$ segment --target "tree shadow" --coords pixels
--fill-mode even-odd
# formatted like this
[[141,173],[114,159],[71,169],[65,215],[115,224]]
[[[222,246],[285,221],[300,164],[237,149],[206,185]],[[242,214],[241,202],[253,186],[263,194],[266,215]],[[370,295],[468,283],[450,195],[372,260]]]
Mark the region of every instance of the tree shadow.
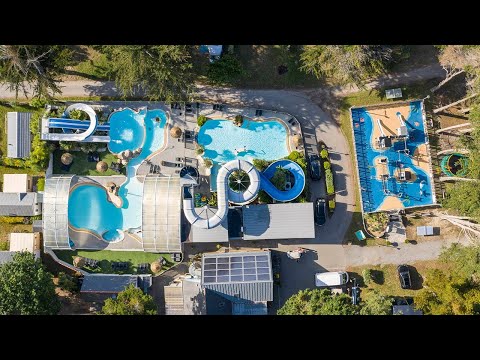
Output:
[[385,281],[384,274],[384,272],[380,270],[371,269],[371,274],[373,282],[374,282],[379,285],[383,285]]
[[365,283],[363,276],[355,272],[348,272],[349,276],[349,277],[351,281],[355,279],[358,286],[363,287],[367,287],[367,285]]
[[424,280],[421,274],[418,272],[416,268],[410,265],[409,266],[410,273],[412,285],[412,290],[419,290],[423,288],[423,284]]

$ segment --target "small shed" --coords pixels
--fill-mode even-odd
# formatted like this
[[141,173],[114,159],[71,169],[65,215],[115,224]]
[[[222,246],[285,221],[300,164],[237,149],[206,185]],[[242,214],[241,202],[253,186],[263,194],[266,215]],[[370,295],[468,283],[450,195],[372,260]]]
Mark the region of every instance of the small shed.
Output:
[[32,176],[25,174],[4,174],[3,192],[8,193],[24,193],[32,191]]
[[389,89],[385,91],[386,95],[386,98],[389,99],[401,98],[403,96],[401,88],[396,88],[394,89]]
[[32,113],[24,112],[7,112],[7,158],[25,158],[30,155],[32,138],[31,140],[30,124]]
[[10,233],[9,236],[10,247],[10,251],[27,251],[33,253],[38,258],[40,255],[40,240],[39,233]]
[[434,230],[432,226],[418,226],[417,229],[417,236],[430,236],[434,235]]

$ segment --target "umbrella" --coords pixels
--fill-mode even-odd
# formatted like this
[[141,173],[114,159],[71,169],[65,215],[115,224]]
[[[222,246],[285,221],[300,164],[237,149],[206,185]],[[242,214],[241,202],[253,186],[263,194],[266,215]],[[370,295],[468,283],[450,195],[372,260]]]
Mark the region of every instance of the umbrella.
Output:
[[162,267],[161,263],[159,261],[155,261],[151,263],[150,268],[153,273],[157,273],[161,271]]
[[104,161],[99,161],[96,166],[97,171],[102,172],[104,172],[108,170],[108,164]]
[[174,138],[180,138],[182,134],[182,130],[177,126],[173,126],[170,131],[170,135]]
[[83,257],[77,256],[76,256],[73,261],[73,265],[76,267],[80,268],[84,266],[85,266],[85,259]]
[[62,164],[69,166],[73,161],[73,156],[69,153],[65,153],[61,156],[61,160]]

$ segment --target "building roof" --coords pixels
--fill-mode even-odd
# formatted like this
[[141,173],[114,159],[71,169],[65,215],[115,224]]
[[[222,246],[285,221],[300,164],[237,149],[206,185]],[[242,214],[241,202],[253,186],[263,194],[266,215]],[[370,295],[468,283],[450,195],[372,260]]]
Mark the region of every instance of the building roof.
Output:
[[8,262],[12,261],[13,257],[13,255],[16,253],[12,251],[0,251],[0,265],[4,264]]
[[43,233],[44,247],[54,249],[70,249],[68,225],[68,203],[71,183],[74,175],[61,175],[51,177],[46,179],[43,197]]
[[177,283],[173,285],[165,286],[164,287],[165,314],[166,315],[184,315],[184,307],[182,283]]
[[142,229],[143,247],[145,251],[173,253],[171,252],[181,252],[181,226],[180,222],[181,210],[181,194],[180,177],[147,175],[144,182],[144,186],[142,204]]
[[33,216],[37,215],[41,213],[41,207],[38,203],[37,197],[37,193],[31,192],[27,193],[0,193],[0,216]]
[[204,292],[198,279],[190,279],[186,278],[181,281],[164,287],[165,309],[165,315],[206,315],[206,297]]
[[243,207],[243,226],[244,240],[277,239],[310,238],[315,238],[314,214],[313,203],[286,203],[284,204],[248,205]]
[[233,302],[232,305],[232,315],[267,315],[268,311],[266,302],[251,303],[241,302]]
[[[226,217],[219,226],[213,227],[215,228],[205,229],[194,226],[191,227],[192,242],[229,242],[228,227],[228,217]],[[207,218],[211,217],[216,213],[216,209],[214,209],[207,207],[200,208],[195,208],[196,213],[203,218]]]
[[25,158],[30,155],[31,147],[31,143],[30,122],[32,113],[20,112],[7,112],[7,158]]
[[3,192],[8,193],[24,193],[29,191],[28,183],[29,177],[27,174],[4,174],[3,187]]
[[28,251],[32,253],[39,249],[35,249],[35,238],[36,238],[34,233],[11,233],[9,236],[10,247],[10,251]]
[[202,276],[201,280],[202,286],[236,302],[248,301],[255,302],[273,300],[273,285],[271,255],[269,251],[260,251],[256,252],[243,252],[204,254],[202,258]]
[[415,310],[413,306],[409,305],[394,305],[393,308],[393,315],[423,315],[423,312],[420,310]]
[[430,236],[434,234],[433,227],[431,226],[418,226],[417,229],[417,235],[422,236]]
[[131,284],[137,287],[142,288],[142,278],[150,278],[151,280],[151,275],[132,275],[102,274],[92,274],[90,275],[86,275],[83,280],[80,292],[85,293],[108,293],[115,294],[121,292]]

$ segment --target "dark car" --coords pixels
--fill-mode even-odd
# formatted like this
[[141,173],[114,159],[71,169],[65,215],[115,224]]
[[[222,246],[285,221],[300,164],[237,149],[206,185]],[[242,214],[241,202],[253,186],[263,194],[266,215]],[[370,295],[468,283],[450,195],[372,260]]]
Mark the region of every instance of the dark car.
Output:
[[314,220],[317,225],[321,226],[325,224],[327,211],[326,203],[325,199],[321,198],[317,198],[315,202],[314,216]]
[[396,268],[398,273],[401,286],[402,289],[411,289],[411,280],[410,273],[409,269],[407,265],[400,265]]
[[310,155],[309,158],[309,168],[310,176],[312,180],[320,180],[321,178],[321,164],[320,159],[318,155]]

